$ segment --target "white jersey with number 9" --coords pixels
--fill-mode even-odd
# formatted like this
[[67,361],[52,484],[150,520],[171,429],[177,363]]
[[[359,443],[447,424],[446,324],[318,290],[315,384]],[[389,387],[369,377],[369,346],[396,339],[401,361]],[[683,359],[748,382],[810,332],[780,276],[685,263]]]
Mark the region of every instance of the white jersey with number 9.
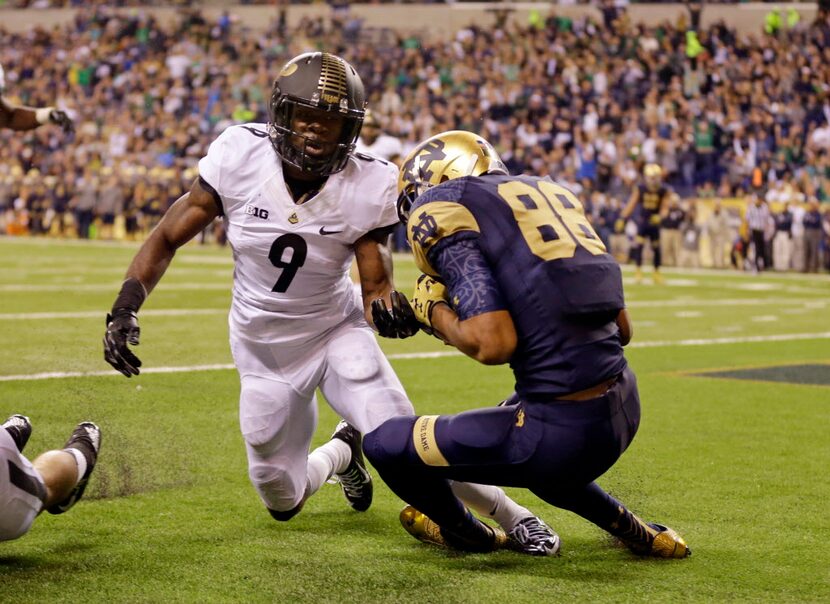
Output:
[[329,176],[321,191],[302,204],[296,204],[286,186],[281,163],[270,142],[265,124],[246,124],[229,127],[211,145],[207,155],[199,161],[199,172],[202,179],[215,190],[222,205],[228,240],[232,248],[235,262],[231,327],[248,339],[273,343],[297,341],[319,334],[363,313],[348,274],[355,241],[372,230],[389,226],[398,222],[395,205],[397,169],[387,162],[359,155],[351,157],[345,170]]

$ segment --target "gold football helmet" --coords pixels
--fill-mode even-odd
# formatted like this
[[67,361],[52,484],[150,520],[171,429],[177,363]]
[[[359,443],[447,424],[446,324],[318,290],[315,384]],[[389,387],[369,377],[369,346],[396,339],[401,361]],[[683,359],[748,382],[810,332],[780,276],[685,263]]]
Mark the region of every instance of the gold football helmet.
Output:
[[422,142],[411,151],[404,161],[399,172],[397,210],[402,223],[407,221],[411,205],[417,197],[429,188],[446,181],[466,176],[478,176],[484,174],[508,174],[507,169],[492,145],[483,138],[471,132],[455,130],[438,134]]
[[653,191],[659,188],[662,182],[663,172],[661,166],[655,163],[651,163],[644,166],[643,173],[647,188]]

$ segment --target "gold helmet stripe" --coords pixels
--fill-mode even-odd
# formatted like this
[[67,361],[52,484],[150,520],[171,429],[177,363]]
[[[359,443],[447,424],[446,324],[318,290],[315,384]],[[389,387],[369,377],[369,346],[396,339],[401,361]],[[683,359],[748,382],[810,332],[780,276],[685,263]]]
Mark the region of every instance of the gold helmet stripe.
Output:
[[327,53],[322,53],[322,59],[321,70],[318,85],[321,100],[330,104],[335,104],[340,103],[341,99],[347,97],[347,79],[346,70],[344,64],[334,56]]

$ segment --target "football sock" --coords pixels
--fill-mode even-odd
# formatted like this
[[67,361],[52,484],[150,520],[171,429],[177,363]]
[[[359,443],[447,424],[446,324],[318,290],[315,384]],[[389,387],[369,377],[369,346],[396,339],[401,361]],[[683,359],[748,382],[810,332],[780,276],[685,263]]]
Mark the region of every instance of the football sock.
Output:
[[308,477],[307,496],[317,491],[334,474],[344,471],[348,466],[351,460],[351,449],[348,444],[338,439],[333,439],[312,451],[308,457],[307,468]]
[[490,485],[456,482],[452,482],[451,487],[455,495],[464,502],[466,506],[470,508],[483,517],[492,519],[508,532],[512,529],[522,520],[533,515],[530,511],[509,498],[501,488]]
[[600,488],[596,483],[591,483],[582,488],[563,493],[557,493],[552,497],[544,497],[546,501],[558,507],[569,510],[592,522],[612,535],[631,543],[639,543],[645,546],[650,546],[656,531],[631,512],[620,502]]
[[658,531],[649,526],[638,517],[620,504],[618,507],[618,517],[606,530],[611,534],[626,542],[646,548],[650,547]]
[[68,448],[62,450],[72,455],[75,459],[77,466],[77,477],[74,484],[77,485],[85,475],[88,463],[86,457],[81,450],[74,448]]
[[642,245],[640,245],[632,248],[630,255],[631,259],[632,259],[637,267],[640,267],[642,262]]

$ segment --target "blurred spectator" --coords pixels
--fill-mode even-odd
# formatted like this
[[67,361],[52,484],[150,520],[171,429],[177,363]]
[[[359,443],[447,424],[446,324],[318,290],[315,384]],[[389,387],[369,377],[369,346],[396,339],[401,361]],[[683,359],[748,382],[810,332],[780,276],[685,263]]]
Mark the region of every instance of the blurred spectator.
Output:
[[818,200],[814,198],[809,201],[803,218],[804,236],[804,272],[809,272],[814,273],[819,271],[820,261],[820,245],[822,237],[822,223],[823,219],[820,212]]
[[681,232],[681,228],[686,222],[686,213],[680,204],[680,197],[676,194],[669,194],[668,208],[665,215],[662,219],[660,231],[660,242],[662,261],[665,266],[680,266],[679,260],[684,242],[684,238]]
[[100,220],[99,238],[108,240],[113,238],[113,232],[116,216],[122,216],[124,208],[124,191],[118,175],[111,172],[111,169],[107,169],[106,178],[101,187],[99,196],[95,208],[95,214]]
[[731,243],[731,230],[727,213],[723,209],[720,200],[715,200],[712,212],[706,221],[704,227],[709,239],[710,253],[714,268],[723,268],[726,266],[725,259],[726,249]]
[[776,271],[784,271],[789,270],[792,259],[791,230],[792,232],[792,217],[788,201],[784,203],[783,208],[779,211],[774,213],[773,217],[775,221],[775,233],[773,241],[773,266]]
[[681,240],[681,246],[678,252],[678,266],[686,268],[696,268],[700,266],[700,233],[701,229],[697,225],[694,216],[694,211],[685,212],[684,218],[680,226]]
[[765,268],[765,240],[766,232],[770,219],[770,215],[768,207],[764,199],[756,194],[751,194],[745,216],[752,252],[754,255],[754,268],[756,272],[762,272]]
[[76,195],[70,203],[74,213],[78,237],[86,239],[90,237],[90,229],[93,222],[95,209],[98,202],[98,189],[99,185],[97,177],[95,176],[91,167],[88,166],[83,169],[83,174],[75,184]]
[[806,209],[800,204],[795,204],[790,207],[791,219],[792,265],[793,270],[801,272],[805,271],[805,260],[806,256],[805,245],[805,233],[804,220],[806,213]]

